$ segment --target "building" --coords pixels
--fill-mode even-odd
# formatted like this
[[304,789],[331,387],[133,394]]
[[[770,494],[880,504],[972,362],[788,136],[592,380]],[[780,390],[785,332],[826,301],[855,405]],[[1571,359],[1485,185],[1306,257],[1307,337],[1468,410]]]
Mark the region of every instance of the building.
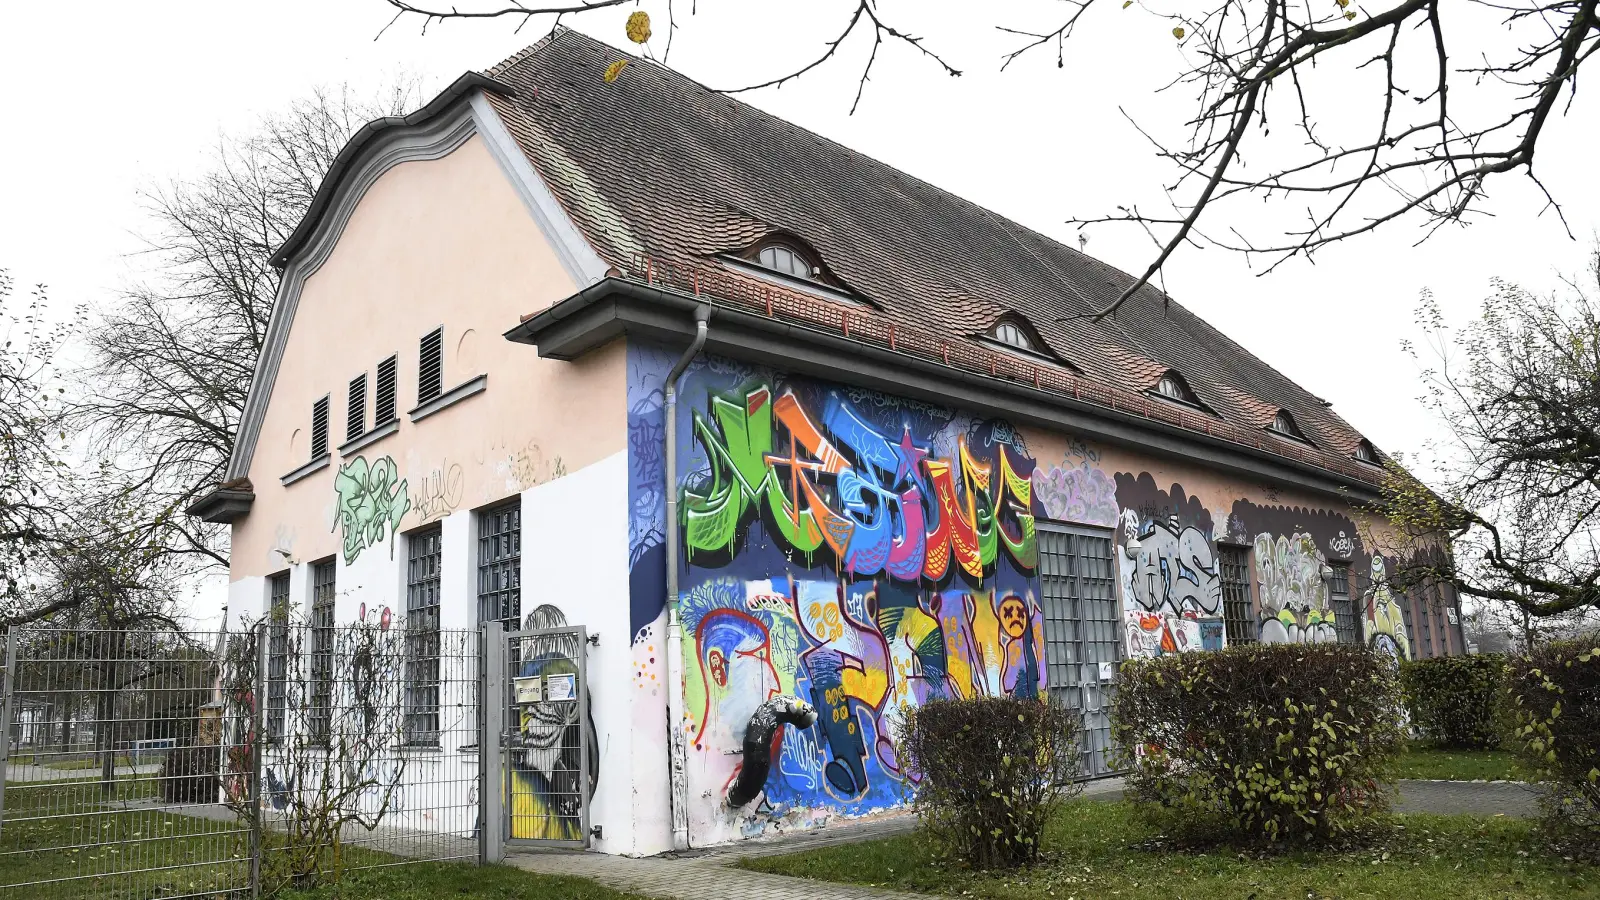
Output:
[[[467,74],[417,114],[370,124],[344,149],[305,220],[277,256],[285,277],[228,476],[193,512],[232,526],[231,608],[261,613],[270,602],[343,620],[393,611],[407,628],[582,625],[599,643],[585,651],[595,766],[585,800],[603,852],[643,854],[822,823],[899,802],[906,779],[893,737],[896,710],[932,697],[1045,693],[1084,709],[1091,771],[1105,771],[1105,704],[1117,659],[1253,641],[1357,641],[1415,657],[1463,651],[1453,596],[1401,596],[1385,583],[1384,526],[1358,511],[1374,495],[1384,457],[1333,409],[1148,287],[1109,321],[1085,316],[1116,296],[1131,276],[891,168],[639,59],[609,83],[601,75],[625,54],[565,30],[482,74]],[[814,704],[819,722],[786,730],[760,799],[737,810],[724,802],[752,715],[768,699],[790,694]],[[580,838],[573,824],[534,834],[513,837]]]

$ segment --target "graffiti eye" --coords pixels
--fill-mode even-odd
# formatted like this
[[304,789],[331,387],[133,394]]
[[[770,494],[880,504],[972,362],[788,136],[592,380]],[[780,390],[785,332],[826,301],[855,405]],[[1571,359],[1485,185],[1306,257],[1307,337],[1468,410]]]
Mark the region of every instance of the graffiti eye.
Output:
[[725,655],[719,650],[712,650],[708,656],[708,664],[711,676],[718,686],[726,687],[728,680],[727,665]]

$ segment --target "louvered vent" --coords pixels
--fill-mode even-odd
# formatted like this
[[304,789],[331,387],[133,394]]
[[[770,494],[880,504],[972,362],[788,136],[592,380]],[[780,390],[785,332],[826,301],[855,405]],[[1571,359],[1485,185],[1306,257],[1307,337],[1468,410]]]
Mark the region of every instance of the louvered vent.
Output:
[[366,372],[349,382],[346,441],[354,440],[366,432],[366,411],[367,377]]
[[374,418],[374,426],[382,425],[397,418],[396,403],[397,371],[397,356],[392,356],[380,362],[377,372]]
[[315,402],[313,408],[311,444],[311,456],[313,460],[320,458],[328,453],[328,438],[329,398],[325,396]]
[[440,396],[442,392],[442,327],[421,338],[418,375],[418,405],[423,404]]

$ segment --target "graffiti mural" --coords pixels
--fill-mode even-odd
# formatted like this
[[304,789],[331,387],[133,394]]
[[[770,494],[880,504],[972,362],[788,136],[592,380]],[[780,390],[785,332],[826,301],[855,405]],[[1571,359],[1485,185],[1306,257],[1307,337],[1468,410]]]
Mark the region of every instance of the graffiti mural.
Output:
[[[920,776],[906,770],[897,743],[902,711],[934,699],[991,696],[1039,697],[1045,684],[1042,612],[1038,601],[1035,466],[1019,434],[1005,422],[967,417],[926,405],[707,360],[686,375],[679,415],[681,577],[680,608],[684,632],[685,722],[691,796],[713,798],[690,812],[695,830],[732,836],[759,833],[771,822],[810,823],[835,813],[860,814],[903,802],[905,788]],[[739,778],[749,723],[780,697],[794,697],[816,709],[815,724],[780,728],[760,791]],[[659,461],[648,450],[633,461],[631,543],[636,567],[656,548]],[[630,446],[658,441],[656,393],[630,387]],[[754,804],[734,811],[718,803],[736,783]]]
[[1212,537],[1213,517],[1198,498],[1188,496],[1182,486],[1174,483],[1166,492],[1159,489],[1150,473],[1115,475],[1116,501],[1122,505],[1118,535],[1121,545],[1118,562],[1121,585],[1125,647],[1130,657],[1145,657],[1203,649],[1220,649],[1225,643],[1218,558]]
[[1224,644],[1219,569],[1211,538],[1193,526],[1179,527],[1175,520],[1153,521],[1141,530],[1138,513],[1128,509],[1124,514],[1124,622],[1129,656],[1153,656],[1199,649],[1220,649]]
[[1254,543],[1255,566],[1260,602],[1260,638],[1263,643],[1308,643],[1336,641],[1334,617],[1322,571],[1327,561],[1310,534],[1296,532],[1289,536],[1280,535],[1276,539],[1269,533],[1257,534]]
[[1408,635],[1405,629],[1403,612],[1389,585],[1386,564],[1381,556],[1373,555],[1371,562],[1371,584],[1365,593],[1363,614],[1361,622],[1363,640],[1371,647],[1397,660],[1410,658]]
[[[582,804],[598,785],[598,753],[591,750],[587,774],[582,770],[582,728],[589,729],[591,749],[595,744],[592,711],[579,709],[576,680],[579,676],[577,655],[583,651],[576,634],[538,635],[520,639],[517,672],[518,687],[531,680],[539,685],[538,700],[517,703],[515,732],[510,745],[510,836],[515,839],[578,840],[582,838]],[[566,616],[557,608],[546,603],[527,613],[523,629],[531,631],[566,627]]]
[[1033,477],[1033,488],[1047,517],[1058,521],[1107,527],[1115,527],[1119,518],[1115,483],[1103,470],[1093,467],[1087,459],[1074,467],[1069,460],[1061,466],[1036,470]]
[[393,459],[385,455],[372,463],[359,456],[341,466],[334,479],[337,504],[335,527],[341,529],[344,560],[347,565],[353,564],[364,550],[387,541],[392,555],[395,530],[411,505],[407,481],[398,477],[398,471]]

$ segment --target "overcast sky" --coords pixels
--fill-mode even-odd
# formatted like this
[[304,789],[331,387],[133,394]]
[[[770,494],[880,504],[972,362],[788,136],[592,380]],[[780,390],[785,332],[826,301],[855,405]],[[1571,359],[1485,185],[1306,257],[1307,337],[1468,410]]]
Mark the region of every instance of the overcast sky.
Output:
[[[508,22],[443,22],[421,35],[418,20],[402,21],[378,38],[392,14],[382,0],[145,0],[86,0],[74,3],[7,4],[0,14],[0,78],[6,100],[7,136],[0,144],[0,260],[23,284],[45,282],[58,305],[108,303],[137,261],[141,188],[202,173],[220,134],[240,130],[318,86],[350,85],[366,91],[405,75],[419,77],[429,95],[466,70],[486,68],[541,36],[549,25],[531,25],[518,35]],[[1062,69],[1048,52],[999,73],[999,55],[1013,43],[993,27],[1041,25],[1061,14],[1062,4],[1043,0],[988,4],[880,0],[886,19],[907,24],[966,74],[952,79],[903,46],[884,47],[856,114],[848,114],[870,38],[853,39],[834,62],[783,88],[742,95],[743,99],[1071,244],[1078,238],[1067,217],[1100,215],[1132,202],[1154,210],[1173,175],[1123,114],[1170,135],[1190,105],[1187,95],[1157,95],[1153,90],[1175,72],[1181,50],[1161,22],[1114,3],[1086,19]],[[1577,270],[1600,225],[1600,183],[1594,180],[1593,152],[1600,143],[1600,104],[1591,90],[1548,127],[1538,155],[1540,175],[1562,204],[1577,241],[1572,241],[1536,191],[1517,175],[1490,184],[1494,216],[1442,232],[1417,248],[1418,228],[1404,223],[1259,278],[1237,254],[1182,250],[1166,270],[1166,287],[1175,298],[1317,395],[1387,451],[1414,452],[1434,429],[1415,398],[1422,392],[1415,363],[1401,352],[1421,290],[1431,288],[1452,320],[1470,316],[1495,276],[1550,290],[1559,272]],[[761,81],[808,56],[839,29],[854,0],[698,0],[698,16],[682,17],[669,62],[712,88]],[[1126,270],[1141,271],[1152,255],[1144,235],[1104,227],[1090,231],[1086,251]],[[1474,41],[1503,41],[1492,22],[1451,22],[1460,60],[1473,57]],[[570,18],[569,23],[613,43],[621,43],[625,10]],[[1323,112],[1335,127],[1344,109],[1356,116],[1369,93],[1348,82],[1329,88],[1349,100]],[[664,51],[665,3],[644,2],[656,21],[655,53]],[[1297,213],[1276,202],[1262,207],[1262,216]]]

